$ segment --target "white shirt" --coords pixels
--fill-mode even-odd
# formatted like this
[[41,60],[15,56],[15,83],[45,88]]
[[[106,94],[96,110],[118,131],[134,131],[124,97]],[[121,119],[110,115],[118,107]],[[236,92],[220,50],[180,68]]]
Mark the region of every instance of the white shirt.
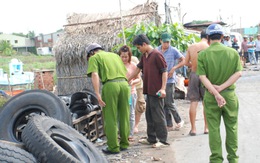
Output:
[[232,42],[230,41],[224,40],[224,45],[230,47],[232,47]]
[[256,47],[255,51],[260,51],[260,40],[257,40],[255,41]]

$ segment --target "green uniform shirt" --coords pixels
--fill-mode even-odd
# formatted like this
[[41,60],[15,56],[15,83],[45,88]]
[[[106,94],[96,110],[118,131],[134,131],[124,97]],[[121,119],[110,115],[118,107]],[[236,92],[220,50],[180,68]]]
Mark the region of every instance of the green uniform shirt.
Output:
[[[198,58],[198,64],[196,73],[199,75],[205,75],[209,79],[211,83],[216,85],[220,85],[229,79],[235,72],[243,70],[242,69],[242,67],[239,56],[235,50],[229,47],[227,47],[220,43],[213,43],[206,49],[200,52]],[[233,84],[227,89],[235,89],[235,84]]]
[[102,83],[104,83],[109,80],[112,80],[118,78],[126,78],[127,69],[126,69],[124,64],[123,63],[121,58],[117,54],[103,51],[99,51],[99,52],[89,58],[87,74],[90,76],[92,72],[97,72],[99,76]]

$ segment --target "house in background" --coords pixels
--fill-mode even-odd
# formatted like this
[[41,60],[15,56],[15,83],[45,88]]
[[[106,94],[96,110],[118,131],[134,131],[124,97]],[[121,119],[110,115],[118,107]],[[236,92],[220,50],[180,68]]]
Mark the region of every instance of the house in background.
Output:
[[215,22],[207,22],[199,24],[194,24],[191,22],[187,23],[183,25],[186,29],[189,29],[193,30],[202,31],[202,30],[207,28],[209,25],[214,23],[219,24],[223,26],[224,26],[227,24],[221,21],[217,21]]
[[58,31],[60,32],[56,32],[48,34],[40,34],[39,36],[35,37],[35,46],[37,50],[37,54],[42,55],[49,55],[53,54],[52,51],[52,49],[54,45],[57,41],[61,34],[62,36],[63,32],[64,31]]
[[19,53],[25,54],[29,52],[34,53],[35,51],[35,44],[34,39],[32,39],[24,37],[14,35],[10,34],[0,34],[0,41],[3,40],[5,40],[12,45],[13,49],[17,51]]

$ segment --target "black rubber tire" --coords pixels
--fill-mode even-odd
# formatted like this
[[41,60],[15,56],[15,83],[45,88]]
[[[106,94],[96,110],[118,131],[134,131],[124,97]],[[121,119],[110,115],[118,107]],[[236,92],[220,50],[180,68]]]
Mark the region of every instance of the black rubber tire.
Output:
[[98,103],[98,100],[94,92],[91,91],[87,89],[85,89],[81,92],[77,92],[71,95],[70,103],[69,108],[70,112],[77,115],[78,116],[73,116],[72,120],[73,119],[74,121],[74,117],[76,117],[78,118],[82,116],[86,115],[95,110],[97,110],[101,109],[101,108]]
[[4,140],[0,140],[1,143],[4,143],[8,145],[15,146],[22,149],[26,150],[26,148],[24,144],[22,143],[17,143]]
[[95,93],[89,89],[86,89],[86,88],[82,90],[82,92],[88,95],[91,95],[91,104],[95,105],[99,105],[97,97]]
[[71,114],[69,110],[65,105],[63,101],[60,100],[57,96],[50,92],[46,90],[28,90],[17,95],[13,97],[6,103],[4,105],[0,111],[0,117],[1,121],[0,126],[0,139],[14,142],[21,143],[21,134],[23,129],[26,125],[28,121],[30,116],[34,114],[39,114],[49,116],[59,120],[69,125],[72,125],[72,121]]
[[28,152],[16,146],[11,145],[7,143],[4,143],[0,141],[0,162],[17,163],[35,163],[37,162],[34,156]]
[[32,117],[24,129],[22,133],[22,139],[27,149],[34,154],[35,157],[41,162],[52,163],[57,162],[61,162],[68,163],[66,162],[85,163],[106,163],[107,161],[102,153],[87,139],[76,130],[60,121],[57,120],[50,117],[44,116],[36,115]]

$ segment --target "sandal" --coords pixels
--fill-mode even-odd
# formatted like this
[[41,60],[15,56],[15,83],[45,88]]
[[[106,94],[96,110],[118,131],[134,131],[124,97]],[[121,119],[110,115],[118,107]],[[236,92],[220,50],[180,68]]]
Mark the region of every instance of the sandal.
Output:
[[128,137],[128,141],[130,142],[134,142],[134,138],[132,137]]
[[153,143],[152,147],[155,148],[168,147],[170,145],[167,143],[158,142],[154,144]]
[[192,136],[196,136],[196,133],[193,133],[192,130],[190,130],[189,135]]
[[145,138],[142,139],[141,138],[138,142],[142,144],[149,145],[151,145],[150,141],[149,143],[148,140]]

